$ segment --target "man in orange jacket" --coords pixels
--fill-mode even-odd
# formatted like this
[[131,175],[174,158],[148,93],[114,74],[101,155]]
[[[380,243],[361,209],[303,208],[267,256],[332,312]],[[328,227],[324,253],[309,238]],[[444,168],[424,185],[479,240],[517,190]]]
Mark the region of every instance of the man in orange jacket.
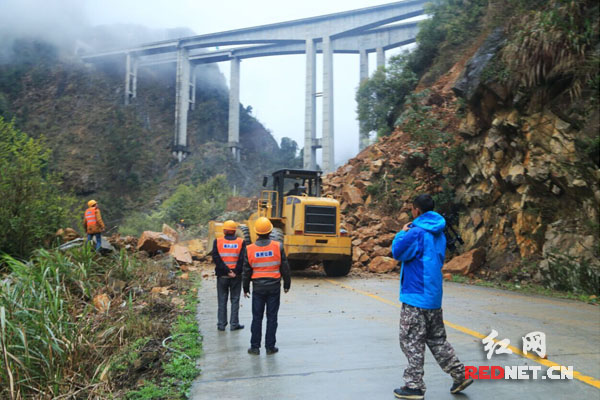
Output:
[[276,341],[277,319],[280,303],[281,281],[282,279],[285,294],[289,291],[291,284],[291,277],[290,268],[284,250],[283,243],[270,239],[269,235],[273,228],[271,221],[263,216],[255,221],[254,229],[258,236],[256,242],[247,247],[243,270],[242,284],[245,297],[249,297],[251,281],[253,286],[252,301],[251,346],[248,350],[249,354],[260,355],[260,348],[262,332],[262,320],[266,310],[267,321],[266,325],[265,346],[268,355],[277,353]]
[[96,241],[96,251],[100,250],[102,241],[101,237],[101,233],[105,230],[105,226],[103,221],[101,215],[97,202],[94,200],[90,200],[88,203],[88,209],[85,211],[83,223],[87,234],[87,242],[91,241],[95,235]]
[[227,324],[227,303],[229,296],[231,303],[230,328],[231,332],[245,328],[239,322],[239,306],[242,283],[242,272],[243,262],[246,252],[246,247],[243,239],[236,237],[237,224],[232,219],[224,222],[223,227],[224,237],[219,238],[214,240],[213,246],[212,257],[215,264],[215,272],[217,279],[217,296],[218,302],[217,327],[219,331],[224,331]]

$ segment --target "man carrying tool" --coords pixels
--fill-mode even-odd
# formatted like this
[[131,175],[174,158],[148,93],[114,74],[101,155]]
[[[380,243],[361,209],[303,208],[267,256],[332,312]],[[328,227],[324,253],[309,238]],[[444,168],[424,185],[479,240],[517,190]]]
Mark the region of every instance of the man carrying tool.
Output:
[[276,341],[277,317],[280,302],[281,278],[283,278],[283,285],[285,294],[289,291],[291,284],[290,270],[282,243],[270,239],[269,235],[274,227],[268,218],[260,217],[255,222],[254,229],[258,236],[256,242],[248,246],[243,269],[243,288],[245,297],[249,297],[251,280],[253,285],[252,304],[251,346],[248,350],[248,354],[259,355],[262,332],[262,322],[266,307],[267,324],[266,324],[265,347],[268,355],[277,353]]
[[446,239],[443,231],[447,222],[442,216],[434,211],[434,202],[431,196],[424,194],[415,198],[411,207],[413,219],[412,223],[407,223],[394,239],[392,245],[393,258],[402,262],[400,277],[400,300],[402,304],[400,320],[400,346],[409,363],[404,372],[405,387],[393,390],[395,397],[401,399],[423,399],[426,388],[423,378],[424,368],[425,344],[429,347],[437,362],[444,371],[452,376],[454,383],[449,391],[453,394],[459,393],[472,383],[473,379],[465,379],[465,368],[456,356],[453,348],[446,338],[442,309],[442,267],[444,262],[446,246]]
[[87,235],[87,242],[91,241],[95,236],[96,242],[96,253],[100,250],[102,243],[101,233],[105,230],[105,226],[103,221],[101,215],[97,202],[94,200],[88,200],[88,207],[84,214],[84,218],[83,222]]
[[213,244],[212,258],[215,265],[215,273],[217,277],[218,313],[218,320],[217,327],[219,331],[224,331],[227,324],[227,302],[229,296],[231,303],[230,330],[233,331],[242,329],[245,327],[239,324],[239,306],[241,290],[242,274],[242,269],[246,251],[246,247],[243,239],[236,237],[237,224],[233,221],[228,219],[223,225],[224,237],[216,239]]

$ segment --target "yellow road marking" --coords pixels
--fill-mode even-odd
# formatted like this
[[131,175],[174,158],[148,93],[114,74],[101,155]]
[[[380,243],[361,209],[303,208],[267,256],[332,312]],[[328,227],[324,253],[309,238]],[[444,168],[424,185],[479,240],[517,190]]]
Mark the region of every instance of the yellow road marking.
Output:
[[[324,280],[332,284],[358,293],[397,308],[401,308],[401,305],[396,302],[391,301],[371,293],[337,282],[333,280],[326,279]],[[514,353],[522,357],[529,359],[547,367],[561,367],[560,364],[541,358],[535,355],[523,353],[521,350],[509,344],[508,348]],[[461,332],[479,339],[482,339],[488,336],[454,323],[444,320],[445,325],[446,325]],[[573,370],[573,377],[576,379],[596,388],[600,389],[600,379],[585,375]],[[498,340],[494,340],[494,342],[498,342]]]

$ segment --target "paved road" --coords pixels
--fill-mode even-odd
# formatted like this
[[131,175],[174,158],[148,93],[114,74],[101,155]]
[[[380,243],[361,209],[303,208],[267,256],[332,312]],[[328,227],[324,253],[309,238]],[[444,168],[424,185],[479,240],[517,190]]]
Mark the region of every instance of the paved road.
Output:
[[[214,278],[205,279],[199,292],[200,302],[198,316],[203,337],[204,354],[200,361],[202,374],[192,387],[192,399],[393,399],[393,389],[402,385],[402,372],[407,363],[398,345],[399,305],[397,299],[398,284],[397,277],[351,278],[329,279],[315,273],[294,274],[290,293],[282,295],[277,336],[280,353],[267,356],[263,348],[259,357],[246,354],[249,345],[251,314],[251,299],[242,299],[240,319],[246,330],[218,332],[216,328],[216,292]],[[541,366],[543,372],[551,362],[574,367],[578,380],[478,380],[460,396],[449,394],[451,379],[440,370],[428,350],[425,364],[426,399],[600,399],[600,308],[572,301],[522,295],[499,290],[445,282],[444,307],[448,336],[460,359],[467,365],[520,365]],[[499,339],[508,338],[516,351],[521,349],[523,336],[532,331],[545,331],[548,357],[547,366],[517,354],[495,355],[488,361],[480,339],[493,329],[499,332]]]

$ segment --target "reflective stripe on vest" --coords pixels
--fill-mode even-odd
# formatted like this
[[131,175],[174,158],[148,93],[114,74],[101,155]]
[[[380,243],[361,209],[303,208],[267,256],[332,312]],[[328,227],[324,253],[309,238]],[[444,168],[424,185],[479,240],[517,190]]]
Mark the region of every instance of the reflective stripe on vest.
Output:
[[217,238],[217,249],[222,261],[226,264],[229,269],[235,269],[237,264],[242,247],[243,239],[237,238],[234,240],[228,240],[224,238]]
[[258,246],[254,244],[248,246],[247,248],[248,260],[253,272],[251,278],[251,279],[264,278],[273,278],[277,279],[281,278],[280,270],[281,260],[280,242],[272,240],[270,244],[266,246]]
[[85,212],[85,217],[86,223],[88,226],[93,225],[95,225],[97,222],[95,214],[95,208],[88,208]]

